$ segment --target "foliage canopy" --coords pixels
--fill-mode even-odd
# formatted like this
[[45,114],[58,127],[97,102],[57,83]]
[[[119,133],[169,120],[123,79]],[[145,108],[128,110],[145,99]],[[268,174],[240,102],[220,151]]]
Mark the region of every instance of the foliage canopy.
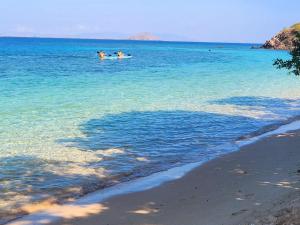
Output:
[[297,76],[300,76],[300,32],[297,32],[295,38],[293,45],[294,46],[292,50],[290,52],[290,56],[291,54],[292,58],[293,59],[289,60],[276,59],[273,65],[277,67],[276,68],[280,69],[284,68],[289,70],[289,71]]

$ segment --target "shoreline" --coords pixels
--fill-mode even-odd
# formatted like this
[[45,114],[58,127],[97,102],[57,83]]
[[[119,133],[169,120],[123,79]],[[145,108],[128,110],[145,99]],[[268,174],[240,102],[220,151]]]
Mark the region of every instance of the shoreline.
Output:
[[[66,217],[59,212],[66,210],[63,208],[66,207],[67,212],[69,208],[80,210],[76,212],[80,215],[84,212],[91,210],[90,206],[96,207],[101,202],[112,199],[133,194],[143,193],[154,189],[158,189],[175,181],[179,181],[183,179],[191,173],[204,167],[212,162],[220,160],[225,157],[229,157],[231,155],[241,151],[245,147],[255,145],[255,143],[270,137],[276,135],[300,129],[300,120],[294,120],[288,124],[284,123],[276,129],[244,140],[238,140],[237,142],[238,150],[234,150],[233,152],[220,155],[213,159],[203,162],[190,163],[179,167],[172,168],[166,171],[156,173],[149,176],[126,182],[101,190],[88,194],[77,200],[73,203],[60,206],[56,205],[44,211],[39,212],[27,215],[19,219],[12,221],[8,224],[45,224],[40,222],[43,221],[49,223],[55,222]],[[78,216],[74,215],[72,216],[76,217]],[[94,208],[94,210],[98,210]]]

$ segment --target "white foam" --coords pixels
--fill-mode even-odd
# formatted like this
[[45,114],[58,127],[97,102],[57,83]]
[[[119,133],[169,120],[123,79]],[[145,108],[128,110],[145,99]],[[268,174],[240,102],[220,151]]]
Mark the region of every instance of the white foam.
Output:
[[[122,183],[109,188],[104,189],[87,195],[79,199],[75,202],[71,204],[67,204],[59,207],[59,211],[63,211],[65,206],[66,210],[72,207],[80,207],[84,209],[89,205],[98,204],[109,198],[114,196],[136,192],[143,191],[159,186],[163,183],[183,177],[187,173],[197,167],[204,163],[202,162],[190,163],[183,166],[172,168],[166,171],[156,173],[146,177],[141,178],[131,181]],[[57,210],[50,209],[42,212],[29,215],[8,224],[13,225],[40,225],[49,223],[54,222],[60,219],[64,218],[60,213],[56,214]],[[253,143],[259,140],[270,136],[287,132],[300,129],[300,121],[295,121],[291,123],[284,125],[273,131],[268,132],[264,134],[245,140],[236,142],[236,146],[241,147]]]
[[277,134],[281,134],[287,132],[296,130],[300,129],[300,121],[294,121],[288,124],[284,125],[283,125],[278,128],[275,130],[265,133],[261,135],[250,138],[245,140],[239,141],[237,143],[238,147],[242,147],[249,144],[256,142],[264,138],[272,136]]

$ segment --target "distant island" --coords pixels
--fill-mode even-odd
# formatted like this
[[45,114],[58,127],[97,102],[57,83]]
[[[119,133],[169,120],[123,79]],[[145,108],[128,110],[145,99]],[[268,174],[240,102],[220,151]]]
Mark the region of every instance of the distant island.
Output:
[[262,48],[269,49],[287,50],[291,50],[293,47],[293,41],[297,32],[300,32],[300,23],[297,23],[292,26],[281,31],[269,40],[265,42],[265,44],[261,46]]
[[135,40],[150,41],[156,41],[161,39],[159,37],[152,34],[148,32],[142,32],[144,33],[140,33],[133,36],[131,36],[127,39],[131,40]]

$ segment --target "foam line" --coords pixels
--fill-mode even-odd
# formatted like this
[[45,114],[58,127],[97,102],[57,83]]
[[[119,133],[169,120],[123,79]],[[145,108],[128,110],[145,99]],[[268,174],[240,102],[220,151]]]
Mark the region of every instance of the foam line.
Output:
[[275,130],[262,134],[258,136],[253,137],[245,140],[239,141],[236,143],[238,146],[239,147],[243,147],[243,146],[251,144],[260,140],[264,138],[283,133],[300,129],[300,121],[298,120],[296,121],[294,121],[288,124],[283,125],[279,127]]

